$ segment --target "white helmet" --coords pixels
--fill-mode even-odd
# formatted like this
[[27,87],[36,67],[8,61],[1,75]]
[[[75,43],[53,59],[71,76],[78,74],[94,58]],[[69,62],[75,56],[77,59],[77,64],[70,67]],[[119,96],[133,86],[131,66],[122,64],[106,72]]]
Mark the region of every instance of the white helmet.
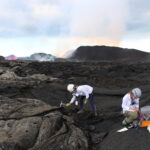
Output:
[[132,92],[135,97],[140,98],[142,94],[141,89],[137,88],[133,88],[135,89],[132,89]]
[[72,93],[74,90],[75,85],[73,84],[68,84],[67,89],[68,91]]

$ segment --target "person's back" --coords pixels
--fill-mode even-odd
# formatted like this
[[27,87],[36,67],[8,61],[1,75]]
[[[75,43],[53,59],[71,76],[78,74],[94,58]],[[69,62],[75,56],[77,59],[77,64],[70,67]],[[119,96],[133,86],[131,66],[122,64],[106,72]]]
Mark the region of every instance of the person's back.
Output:
[[76,93],[80,95],[81,96],[86,96],[87,100],[88,98],[90,93],[91,94],[93,91],[93,87],[92,87],[88,85],[81,85],[79,86],[78,86],[75,92]]

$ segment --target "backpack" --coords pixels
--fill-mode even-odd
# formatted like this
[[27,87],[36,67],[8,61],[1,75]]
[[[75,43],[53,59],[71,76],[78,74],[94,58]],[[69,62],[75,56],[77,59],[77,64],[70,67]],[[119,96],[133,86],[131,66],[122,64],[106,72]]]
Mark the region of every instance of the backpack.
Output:
[[150,106],[145,106],[141,108],[140,113],[140,117],[141,127],[146,127],[150,125]]
[[150,120],[150,106],[145,106],[143,107],[142,107],[140,111],[141,111],[141,113],[143,116],[143,120]]

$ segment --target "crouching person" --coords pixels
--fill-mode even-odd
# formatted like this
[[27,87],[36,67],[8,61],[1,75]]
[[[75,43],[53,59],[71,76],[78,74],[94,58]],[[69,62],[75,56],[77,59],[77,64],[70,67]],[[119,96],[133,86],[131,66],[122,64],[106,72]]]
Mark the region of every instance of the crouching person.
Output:
[[83,109],[84,104],[88,103],[86,102],[89,101],[91,106],[92,110],[93,111],[95,116],[97,115],[96,108],[96,106],[93,101],[93,87],[92,87],[88,85],[84,85],[76,86],[73,84],[68,84],[67,89],[70,93],[72,93],[73,96],[69,103],[66,104],[66,106],[69,106],[77,101],[77,97],[80,97],[79,103],[79,107],[80,111],[79,111],[80,113]]
[[123,120],[122,124],[129,127],[130,128],[135,127],[135,129],[138,125],[139,119],[139,102],[141,95],[142,94],[141,89],[137,88],[135,88],[133,89],[123,97],[122,102],[123,115],[125,116],[124,120]]

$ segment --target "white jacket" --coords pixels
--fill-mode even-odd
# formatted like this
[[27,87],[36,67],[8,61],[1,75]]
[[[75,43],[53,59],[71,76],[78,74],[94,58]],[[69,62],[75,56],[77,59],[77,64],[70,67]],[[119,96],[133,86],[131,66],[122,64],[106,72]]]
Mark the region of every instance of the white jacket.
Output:
[[123,113],[126,111],[132,111],[134,110],[129,110],[129,108],[139,108],[139,98],[132,100],[130,94],[128,93],[123,97],[122,101],[122,105]]
[[73,96],[70,102],[71,104],[75,102],[76,101],[76,97],[81,96],[85,96],[87,100],[89,97],[89,96],[93,91],[93,87],[92,87],[88,85],[80,85],[82,86],[78,86],[76,90],[73,94]]

